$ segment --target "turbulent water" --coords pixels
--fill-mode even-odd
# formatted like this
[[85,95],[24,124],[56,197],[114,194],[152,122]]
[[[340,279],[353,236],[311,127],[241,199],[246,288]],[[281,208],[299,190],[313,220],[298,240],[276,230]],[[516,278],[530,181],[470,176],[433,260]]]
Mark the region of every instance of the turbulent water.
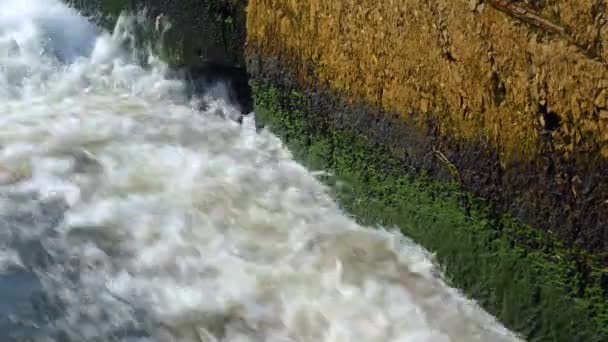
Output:
[[[188,98],[182,81],[167,77],[167,67],[151,54],[145,68],[137,64],[129,47],[131,18],[122,16],[113,33],[104,32],[57,0],[0,0],[0,341],[50,341],[324,341],[514,341],[518,339],[475,304],[445,284],[427,252],[399,233],[359,226],[332,201],[328,190],[308,171],[293,160],[282,142],[265,129],[257,134],[249,116],[241,126],[232,119],[239,111],[215,91],[197,100]],[[201,111],[200,100],[208,102]]]

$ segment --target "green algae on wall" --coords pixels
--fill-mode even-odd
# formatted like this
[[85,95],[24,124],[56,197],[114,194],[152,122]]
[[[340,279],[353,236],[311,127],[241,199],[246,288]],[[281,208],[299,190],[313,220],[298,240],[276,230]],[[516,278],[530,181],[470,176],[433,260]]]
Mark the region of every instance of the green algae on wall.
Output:
[[67,3],[81,11],[84,15],[91,16],[101,25],[109,29],[113,28],[114,24],[121,13],[129,8],[129,0],[67,0]]
[[285,90],[256,81],[254,88],[257,119],[283,138],[297,158],[313,169],[326,169],[336,176],[325,179],[334,188],[337,199],[346,210],[354,214],[360,222],[369,225],[395,226],[437,255],[453,285],[462,289],[512,329],[521,333],[531,341],[608,341],[608,308],[606,291],[601,287],[608,279],[608,269],[602,269],[598,260],[583,252],[568,249],[554,239],[508,216],[499,216],[490,208],[469,194],[463,192],[454,184],[442,185],[424,177],[415,177],[404,170],[401,162],[363,136],[352,131],[336,129],[326,123],[328,114],[316,112],[313,103],[318,100],[301,92]]
[[[365,103],[387,115],[396,114],[403,122],[417,125],[420,132],[432,131],[433,148],[443,154],[459,175],[463,186],[534,227],[555,235],[567,245],[600,254],[608,253],[608,84],[608,75],[602,42],[606,32],[607,7],[594,0],[536,1],[493,0],[484,1],[452,0],[419,1],[411,0],[378,2],[373,0],[333,1],[250,0],[247,12],[247,53],[267,60],[275,59],[291,73],[295,82],[305,89],[327,88],[346,101]],[[558,25],[572,25],[574,30],[556,34],[522,20],[522,16],[534,17],[538,20],[554,20]],[[519,13],[508,13],[504,8],[519,9]],[[591,52],[595,43],[597,59]]]

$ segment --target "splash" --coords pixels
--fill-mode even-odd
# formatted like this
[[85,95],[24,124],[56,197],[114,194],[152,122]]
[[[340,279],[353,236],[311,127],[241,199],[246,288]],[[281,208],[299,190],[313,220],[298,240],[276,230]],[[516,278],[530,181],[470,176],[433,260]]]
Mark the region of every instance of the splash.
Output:
[[3,223],[0,263],[30,270],[40,278],[48,302],[57,309],[44,333],[48,340],[103,341],[438,341],[514,341],[518,339],[475,304],[444,283],[428,252],[396,232],[359,226],[339,208],[313,174],[294,161],[279,139],[266,130],[256,134],[251,116],[241,125],[229,119],[237,110],[216,88],[207,92],[205,110],[185,94],[185,82],[167,77],[169,68],[153,55],[147,53],[144,67],[131,50],[133,17],[121,16],[113,33],[100,31],[68,7],[55,0],[15,1],[1,0],[0,5],[0,219]]

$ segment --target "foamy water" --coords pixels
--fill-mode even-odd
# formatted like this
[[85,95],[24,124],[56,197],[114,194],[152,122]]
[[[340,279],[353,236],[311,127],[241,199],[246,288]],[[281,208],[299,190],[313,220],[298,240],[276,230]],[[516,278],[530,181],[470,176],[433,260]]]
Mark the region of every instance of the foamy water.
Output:
[[359,226],[333,202],[328,190],[311,173],[294,161],[279,139],[266,130],[256,133],[249,116],[241,126],[229,118],[239,114],[224,98],[206,98],[210,105],[202,113],[196,103],[185,96],[183,82],[166,78],[167,66],[150,55],[148,68],[137,65],[123,42],[129,37],[130,18],[121,17],[114,34],[104,33],[56,0],[0,1],[0,274],[20,268],[37,274],[52,312],[47,315],[48,327],[37,333],[41,341],[357,341],[513,341],[517,339],[475,304],[445,284],[427,252],[396,232]]

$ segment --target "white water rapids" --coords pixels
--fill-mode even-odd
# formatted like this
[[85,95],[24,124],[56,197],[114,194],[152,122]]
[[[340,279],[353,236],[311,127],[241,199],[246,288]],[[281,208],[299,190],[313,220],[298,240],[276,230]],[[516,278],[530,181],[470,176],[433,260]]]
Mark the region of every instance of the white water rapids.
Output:
[[[314,342],[459,341],[517,341],[515,336],[441,279],[429,253],[398,233],[361,226],[340,209],[313,174],[294,161],[279,139],[266,130],[256,133],[248,119],[241,125],[228,118],[238,111],[223,98],[212,98],[204,111],[185,96],[184,82],[166,77],[168,67],[150,55],[150,67],[138,66],[122,42],[129,34],[129,17],[121,17],[113,34],[103,32],[58,0],[0,0],[0,276],[21,270],[38,278],[45,300],[40,318],[26,323],[35,341],[306,341]],[[1,306],[11,300],[7,292],[0,293],[0,314],[19,322]],[[15,324],[0,333],[0,341],[10,341]],[[3,286],[22,287],[26,280]]]

